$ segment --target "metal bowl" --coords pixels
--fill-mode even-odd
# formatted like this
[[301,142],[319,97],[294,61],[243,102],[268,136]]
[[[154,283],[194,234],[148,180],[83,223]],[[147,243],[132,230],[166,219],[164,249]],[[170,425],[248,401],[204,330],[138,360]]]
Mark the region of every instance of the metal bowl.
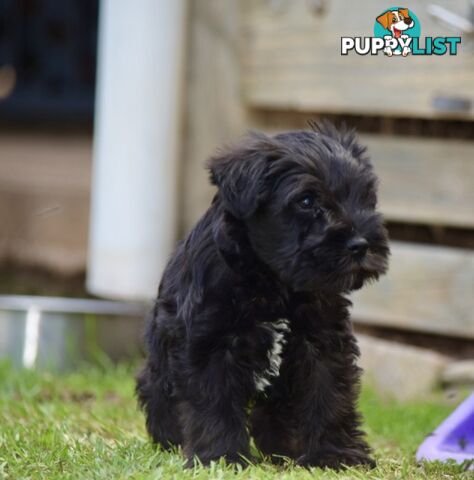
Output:
[[71,368],[85,360],[99,360],[107,357],[114,361],[135,356],[140,352],[141,334],[143,327],[143,319],[147,310],[147,306],[140,304],[89,299],[77,299],[54,297],[0,295],[0,358],[9,357],[14,364],[30,368],[35,366],[61,370]]

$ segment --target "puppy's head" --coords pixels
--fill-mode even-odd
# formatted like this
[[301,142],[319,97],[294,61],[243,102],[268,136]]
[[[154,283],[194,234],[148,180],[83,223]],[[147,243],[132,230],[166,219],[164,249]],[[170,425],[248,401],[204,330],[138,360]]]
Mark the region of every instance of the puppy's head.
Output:
[[384,28],[390,31],[395,38],[399,38],[404,31],[414,26],[414,22],[410,16],[408,9],[401,8],[397,10],[390,10],[376,18],[377,22],[381,24]]
[[322,291],[345,292],[361,287],[365,281],[375,279],[386,270],[388,253],[387,236],[381,216],[376,210],[377,199],[376,194],[377,181],[363,147],[357,144],[353,132],[336,130],[331,124],[312,124],[313,131],[301,131],[281,134],[271,137],[261,134],[252,134],[240,145],[212,159],[209,164],[212,181],[219,189],[216,201],[221,202],[226,212],[240,222],[255,253],[286,284],[296,291]]

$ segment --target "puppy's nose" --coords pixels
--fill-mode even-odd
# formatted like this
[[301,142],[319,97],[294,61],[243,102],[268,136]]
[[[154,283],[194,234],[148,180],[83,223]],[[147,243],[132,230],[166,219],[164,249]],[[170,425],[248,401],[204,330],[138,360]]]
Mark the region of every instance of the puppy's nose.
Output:
[[412,23],[412,19],[409,17],[408,17],[404,19],[404,23],[407,25],[410,25]]
[[347,247],[351,252],[353,256],[361,257],[365,255],[367,251],[368,247],[368,243],[366,239],[360,236],[355,236],[357,237],[352,237],[347,243]]

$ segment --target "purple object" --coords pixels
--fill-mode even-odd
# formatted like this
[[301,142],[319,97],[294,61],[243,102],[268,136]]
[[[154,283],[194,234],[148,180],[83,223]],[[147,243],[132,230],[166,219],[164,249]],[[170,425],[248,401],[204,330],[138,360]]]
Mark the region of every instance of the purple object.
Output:
[[437,460],[444,461],[452,459],[459,463],[469,460],[473,461],[469,468],[474,470],[474,393],[472,393],[463,403],[459,405],[449,417],[441,423],[437,429],[432,434],[428,436],[420,446],[416,455],[417,460]]

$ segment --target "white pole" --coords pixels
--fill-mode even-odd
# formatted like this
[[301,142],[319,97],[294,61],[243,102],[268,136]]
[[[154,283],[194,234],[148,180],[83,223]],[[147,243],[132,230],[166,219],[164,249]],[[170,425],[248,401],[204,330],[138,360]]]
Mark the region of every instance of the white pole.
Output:
[[176,215],[176,189],[179,117],[185,38],[185,0],[102,0],[100,9],[97,90],[94,139],[94,155],[87,288],[93,293],[101,296],[135,300],[152,298],[156,293],[159,279],[175,241]]

